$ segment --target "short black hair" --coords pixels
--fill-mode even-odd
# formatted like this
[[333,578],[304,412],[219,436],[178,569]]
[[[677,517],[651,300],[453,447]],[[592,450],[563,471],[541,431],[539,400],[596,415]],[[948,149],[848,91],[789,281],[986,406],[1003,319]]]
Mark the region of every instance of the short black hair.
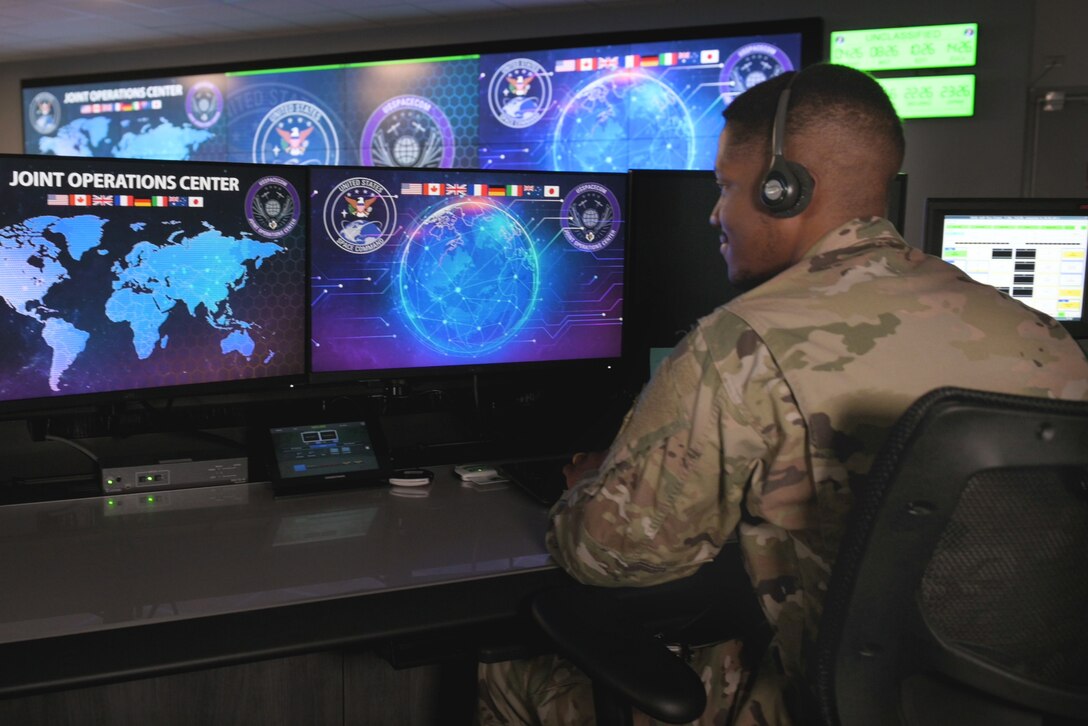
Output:
[[788,86],[791,90],[786,126],[786,139],[826,123],[836,123],[884,142],[889,150],[901,164],[905,147],[902,124],[884,89],[869,74],[844,66],[820,62],[797,72],[784,73],[751,88],[736,98],[723,112],[732,143],[742,146],[752,143],[769,143],[775,114],[782,91]]

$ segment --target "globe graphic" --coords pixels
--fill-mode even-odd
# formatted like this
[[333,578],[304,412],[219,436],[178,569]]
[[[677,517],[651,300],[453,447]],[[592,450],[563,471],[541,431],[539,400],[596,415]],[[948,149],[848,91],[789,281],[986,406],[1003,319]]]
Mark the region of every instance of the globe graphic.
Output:
[[393,149],[393,155],[398,165],[403,166],[414,166],[418,160],[420,153],[420,143],[412,136],[406,135],[400,137],[395,141]]
[[658,79],[639,72],[619,71],[591,82],[579,91],[562,110],[556,126],[553,147],[555,168],[562,170],[623,172],[637,168],[691,169],[695,158],[694,123],[686,106],[673,89]]
[[539,289],[538,260],[532,239],[519,221],[503,209],[481,200],[470,199],[445,205],[423,216],[421,221],[409,234],[402,255],[398,281],[403,312],[413,331],[427,347],[449,355],[478,356],[500,349],[522,328],[534,305]]
[[264,207],[266,214],[273,217],[278,216],[282,210],[281,203],[275,199],[270,199],[265,203]]

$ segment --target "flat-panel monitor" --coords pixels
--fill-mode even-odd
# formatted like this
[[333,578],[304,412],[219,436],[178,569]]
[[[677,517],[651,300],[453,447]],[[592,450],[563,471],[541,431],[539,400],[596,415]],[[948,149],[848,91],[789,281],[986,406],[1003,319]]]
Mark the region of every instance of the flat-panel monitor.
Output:
[[753,85],[818,59],[805,53],[819,43],[805,33],[814,26],[789,21],[777,24],[668,31],[641,37],[605,36],[595,45],[533,49],[520,48],[482,55],[479,62],[479,161],[482,168],[545,169],[579,171],[624,172],[630,169],[712,169],[724,107]]
[[369,378],[453,368],[576,361],[616,362],[622,354],[626,248],[626,179],[624,175],[324,167],[311,169],[311,340],[310,357],[313,374]]
[[0,215],[0,406],[27,407],[73,404],[72,396],[145,392],[217,384],[226,387],[305,373],[305,307],[306,177],[302,169],[245,165],[0,156],[4,200]]
[[959,267],[975,280],[991,285],[1014,298],[1058,320],[1077,338],[1088,337],[1085,303],[1086,261],[1088,257],[1088,199],[986,198],[934,199],[927,200],[924,250]]
[[220,67],[162,70],[153,73],[30,80],[23,82],[24,149],[29,153],[101,157],[195,159],[276,164],[549,170],[624,172],[632,168],[706,169],[711,166],[723,108],[751,85],[819,60],[822,40],[818,18],[755,23],[522,39],[241,64]]
[[[629,318],[638,324],[626,327],[627,347],[636,375],[646,378],[656,365],[691,329],[697,321],[741,292],[730,284],[726,265],[720,251],[720,232],[708,222],[720,193],[712,171],[657,170],[634,170],[629,175],[631,269],[628,302]],[[902,232],[908,175],[900,172],[889,186],[887,218]]]

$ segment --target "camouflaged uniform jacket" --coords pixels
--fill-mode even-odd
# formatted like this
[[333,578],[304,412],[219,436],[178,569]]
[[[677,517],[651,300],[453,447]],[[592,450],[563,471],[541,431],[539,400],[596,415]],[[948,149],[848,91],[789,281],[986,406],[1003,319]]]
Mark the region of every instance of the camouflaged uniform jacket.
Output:
[[1088,360],[1059,325],[987,286],[974,283],[954,267],[908,246],[885,219],[853,220],[822,238],[799,263],[701,320],[658,371],[625,422],[598,474],[587,477],[555,506],[548,545],[556,559],[579,580],[600,585],[649,585],[688,575],[715,555],[726,538],[737,532],[751,578],[776,636],[753,684],[734,659],[719,683],[712,683],[706,722],[785,723],[799,710],[803,651],[813,642],[852,487],[865,475],[892,422],[917,398],[936,387],[950,385],[1027,395],[1088,399]]

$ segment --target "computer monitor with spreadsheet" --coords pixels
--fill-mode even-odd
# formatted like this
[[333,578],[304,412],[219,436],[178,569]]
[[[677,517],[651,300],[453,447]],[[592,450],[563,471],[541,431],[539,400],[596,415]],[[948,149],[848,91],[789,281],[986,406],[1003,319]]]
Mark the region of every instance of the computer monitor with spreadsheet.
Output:
[[1085,303],[1086,261],[1088,257],[1088,199],[1050,199],[1010,198],[1006,199],[928,199],[926,210],[925,251],[956,265],[975,280],[991,285],[1059,321],[1077,338],[1088,337]]

